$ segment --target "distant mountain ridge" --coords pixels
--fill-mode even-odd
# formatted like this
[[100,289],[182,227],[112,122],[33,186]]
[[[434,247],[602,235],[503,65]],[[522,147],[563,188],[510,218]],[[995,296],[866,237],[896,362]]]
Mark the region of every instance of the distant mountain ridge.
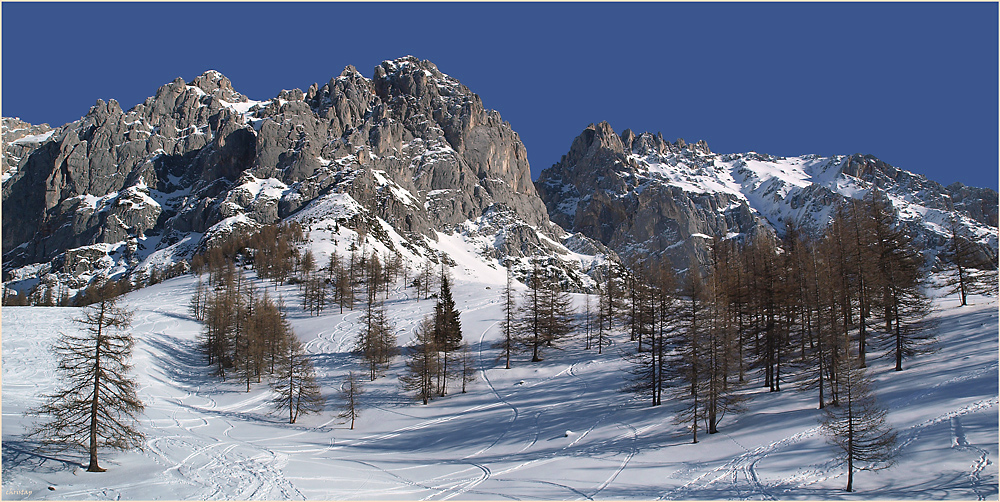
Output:
[[969,187],[956,183],[945,187],[924,177],[892,166],[870,155],[779,157],[753,152],[738,154],[714,154],[703,140],[690,145],[682,140],[667,143],[660,134],[637,134],[627,129],[618,135],[606,121],[588,126],[575,140],[561,160],[541,173],[535,184],[553,221],[569,231],[581,233],[603,243],[626,259],[664,255],[679,269],[687,268],[693,258],[705,264],[707,243],[714,237],[752,236],[760,233],[783,234],[785,224],[791,222],[816,235],[824,229],[836,204],[848,198],[860,199],[874,188],[884,191],[907,230],[932,261],[947,243],[949,218],[957,218],[964,237],[974,241],[978,260],[984,267],[997,268],[997,192],[993,189]]

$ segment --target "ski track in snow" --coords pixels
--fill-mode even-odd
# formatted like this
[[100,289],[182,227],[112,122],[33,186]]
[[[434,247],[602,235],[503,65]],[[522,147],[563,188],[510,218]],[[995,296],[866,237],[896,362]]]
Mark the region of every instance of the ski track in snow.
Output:
[[[93,497],[121,497],[122,492],[144,486],[170,484],[179,478],[198,487],[193,499],[235,498],[248,500],[264,498],[305,499],[304,495],[283,477],[281,469],[287,462],[287,456],[233,437],[234,423],[225,417],[229,412],[252,413],[265,407],[268,394],[260,393],[222,407],[210,396],[202,395],[201,385],[192,388],[171,379],[153,362],[167,359],[167,354],[141,337],[136,345],[136,366],[143,368],[138,374],[146,376],[158,385],[140,385],[140,394],[147,405],[147,415],[155,411],[170,418],[148,420],[157,434],[146,442],[148,452],[166,466],[159,474],[145,481],[104,487],[99,493],[89,490],[61,492],[60,498],[70,499]],[[168,340],[180,322],[175,318],[163,318],[162,314],[150,311],[134,323],[133,330],[157,335],[157,340]],[[226,426],[221,438],[202,434],[198,429],[210,430],[212,420]],[[187,376],[202,376],[205,367],[174,367]],[[153,394],[154,389],[159,392],[181,391],[181,395]],[[197,412],[201,416],[182,417]],[[150,299],[155,303],[159,295],[155,295]]]
[[[695,494],[698,489],[705,489],[718,482],[729,482],[740,499],[744,500],[762,498],[768,500],[776,500],[756,473],[756,465],[773,452],[820,433],[821,427],[817,426],[746,452],[674,489],[661,496],[658,500],[676,499]],[[996,406],[998,397],[991,397],[926,420],[905,431],[904,439],[898,443],[896,450],[901,451],[918,438],[924,430],[948,420],[952,422],[953,429],[959,424],[955,435],[954,447],[973,451],[979,455],[971,467],[970,480],[980,500],[985,500],[979,489],[979,473],[990,463],[988,451],[968,444],[961,433],[959,417]],[[837,462],[827,461],[821,467],[809,470],[796,477],[785,480],[789,485],[799,488],[839,476],[830,472],[841,467]],[[965,381],[982,376],[997,365],[994,365],[955,377],[924,391],[916,392],[903,402],[908,403],[937,390],[945,384]],[[739,479],[741,474],[748,487],[741,489]],[[747,450],[744,446],[737,443],[742,449]]]
[[[791,445],[819,433],[821,427],[817,426],[745,452],[717,467],[705,472],[686,483],[660,496],[657,500],[684,499],[696,494],[698,489],[706,489],[719,482],[731,484],[741,500],[758,499],[775,500],[764,483],[762,483],[756,471],[756,465],[770,454],[780,449]],[[741,474],[747,486],[741,490],[738,480]]]
[[[469,491],[490,477],[490,469],[480,464],[467,462],[482,474],[472,477],[460,477],[459,481],[439,482],[440,476],[431,479],[413,480],[390,472],[371,462],[362,463],[381,472],[388,474],[409,486],[416,486],[433,492],[422,499],[438,498],[449,499]],[[332,451],[379,443],[384,440],[396,438],[405,433],[410,433],[461,418],[466,414],[490,410],[500,406],[500,402],[474,406],[448,416],[425,420],[413,425],[395,429],[389,432],[367,436],[354,440],[343,441],[335,445],[330,445],[326,449]],[[401,320],[411,327],[402,331],[414,332],[420,322],[415,315],[421,308],[418,303],[398,311],[392,316],[392,320],[399,325]],[[497,299],[487,298],[467,306],[463,313],[476,311],[496,303]],[[395,291],[397,298],[405,299],[409,296],[399,286]],[[499,436],[495,442],[473,455],[469,455],[461,460],[472,457],[487,450],[499,441]],[[345,345],[349,336],[340,336],[338,351]],[[470,469],[467,467],[451,473],[455,476]],[[438,466],[452,463],[443,461],[427,464]],[[343,321],[334,331],[340,332],[344,323]],[[355,323],[351,323],[352,329]]]
[[481,335],[479,343],[479,365],[485,381],[496,399],[511,409],[511,416],[504,428],[503,432],[496,437],[492,443],[465,458],[478,456],[495,446],[507,433],[513,426],[519,415],[519,410],[513,405],[501,396],[489,378],[488,371],[483,353],[485,341],[485,335],[501,321],[496,321],[484,330]]
[[[443,399],[440,404],[451,407],[446,414],[424,407],[371,406],[387,416],[403,418],[380,430],[316,442],[316,432],[331,431],[336,417],[303,427],[277,429],[274,421],[260,420],[269,413],[269,394],[255,384],[256,391],[242,396],[233,386],[207,377],[205,363],[188,356],[194,341],[174,337],[187,317],[173,290],[160,290],[148,296],[148,303],[165,307],[138,315],[133,330],[139,334],[134,362],[146,411],[141,420],[151,431],[143,455],[160,467],[141,480],[57,492],[60,499],[92,498],[113,499],[136,493],[180,493],[190,499],[307,499],[326,492],[326,497],[357,499],[385,497],[426,500],[448,500],[470,498],[514,499],[531,486],[564,491],[563,497],[593,500],[600,496],[618,498],[624,493],[611,490],[619,479],[636,477],[629,468],[640,454],[643,467],[656,463],[643,446],[647,431],[662,435],[672,415],[656,413],[633,423],[630,399],[609,399],[585,415],[566,415],[559,403],[583,403],[605,389],[608,380],[598,366],[608,361],[595,354],[561,365],[555,357],[531,382],[504,389],[496,381],[510,383],[493,359],[489,336],[500,322],[473,314],[500,303],[492,294],[462,297],[461,314],[479,323],[478,368],[490,399],[454,406]],[[745,500],[797,496],[845,475],[838,462],[825,458],[781,479],[770,479],[757,472],[771,455],[822,434],[818,425],[786,436],[767,436],[766,443],[755,447],[742,437],[723,432],[743,452],[705,467],[695,459],[689,481],[661,492],[659,499],[702,498],[707,494]],[[997,407],[997,396],[985,397],[952,409],[935,409],[936,415],[901,431],[897,450],[904,453],[932,427],[951,426],[952,449],[972,455],[965,479],[980,501],[996,493],[996,484],[982,473],[993,463],[990,451],[968,442],[961,418]],[[433,450],[434,440],[409,453],[425,460],[420,465],[393,457],[395,452],[370,449],[393,439],[419,443],[422,432],[453,421],[459,423],[470,416],[494,425],[481,440],[448,452]],[[304,346],[311,355],[346,354],[357,330],[361,311],[329,312],[330,322],[314,332]],[[999,361],[992,361],[924,388],[918,386],[887,403],[893,409],[906,407],[955,385],[996,374]],[[390,312],[402,340],[413,333],[431,301],[400,304]],[[574,459],[598,459],[613,464],[573,468],[585,476],[546,477],[542,474]],[[539,441],[561,419],[572,417],[574,425],[564,444]],[[332,484],[343,479],[339,473],[329,478],[325,473],[335,461],[358,466],[346,487]],[[312,477],[286,474],[290,462],[314,465]],[[567,391],[557,403],[539,399],[553,384]],[[41,385],[34,377],[12,383],[22,394]],[[391,291],[392,304],[410,298],[399,283]],[[43,350],[40,341],[27,340],[15,350]],[[330,486],[317,490],[300,484],[322,479]],[[316,318],[300,314],[296,321],[318,323]],[[645,488],[650,495],[659,483],[650,480]],[[26,365],[26,370],[41,371],[36,365]],[[181,491],[171,491],[170,486],[185,486]]]
[[973,462],[969,476],[972,487],[977,496],[978,500],[986,500],[986,495],[980,490],[981,482],[981,473],[991,462],[988,451],[970,444],[965,435],[960,416],[954,416],[950,419],[952,430],[953,441],[952,448],[971,451],[978,456],[974,462]]

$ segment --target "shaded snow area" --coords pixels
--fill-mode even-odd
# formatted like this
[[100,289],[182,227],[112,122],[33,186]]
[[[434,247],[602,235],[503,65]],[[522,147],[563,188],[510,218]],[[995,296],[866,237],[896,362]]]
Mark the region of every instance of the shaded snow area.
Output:
[[[289,425],[268,406],[271,395],[266,384],[255,384],[249,394],[236,382],[222,382],[213,377],[196,341],[201,328],[187,310],[197,279],[188,275],[128,294],[125,302],[136,310],[134,370],[146,408],[139,421],[147,439],[144,451],[102,454],[107,473],[84,473],[85,457],[66,453],[39,454],[22,436],[33,420],[23,414],[57,387],[51,346],[60,332],[75,329],[68,319],[80,314],[77,308],[7,307],[3,308],[3,486],[6,499],[348,499],[431,500],[728,499],[996,499],[998,442],[998,312],[996,298],[971,297],[973,305],[959,308],[955,297],[936,298],[940,351],[909,360],[903,372],[893,372],[890,360],[869,358],[881,401],[899,434],[898,465],[889,470],[856,472],[856,493],[843,492],[847,474],[820,433],[815,391],[796,391],[792,381],[776,394],[754,385],[748,413],[724,418],[718,434],[700,436],[699,444],[690,444],[690,434],[673,420],[678,407],[670,400],[655,408],[620,392],[627,335],[616,335],[604,354],[584,350],[581,338],[571,340],[537,364],[516,356],[511,370],[503,369],[491,344],[501,336],[500,274],[487,274],[485,282],[464,271],[481,265],[452,253],[458,264],[454,292],[466,340],[471,345],[478,373],[465,395],[452,384],[449,395],[424,406],[401,393],[398,381],[404,362],[398,357],[385,377],[366,383],[360,419],[352,431],[339,419],[336,392],[346,372],[360,369],[350,352],[362,312],[330,310],[315,318],[304,314],[296,286],[269,287],[272,297],[281,294],[289,307],[289,320],[312,358],[327,403],[325,411]],[[392,288],[386,305],[401,346],[408,342],[422,316],[434,310],[432,300],[416,301],[400,280]],[[458,239],[442,239],[441,248],[462,247]]]

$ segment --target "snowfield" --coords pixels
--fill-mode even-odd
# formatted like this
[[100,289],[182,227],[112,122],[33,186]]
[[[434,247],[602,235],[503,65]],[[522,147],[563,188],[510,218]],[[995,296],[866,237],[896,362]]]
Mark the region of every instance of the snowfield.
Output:
[[[236,382],[213,378],[195,340],[201,328],[187,310],[197,279],[188,275],[128,294],[125,302],[136,310],[133,332],[137,340],[134,363],[145,411],[139,419],[147,439],[144,451],[102,454],[107,473],[86,473],[83,455],[40,453],[22,436],[34,419],[24,414],[57,386],[50,346],[80,310],[72,308],[4,307],[2,313],[3,498],[8,499],[271,499],[421,500],[770,499],[996,499],[998,495],[998,309],[995,297],[971,297],[972,305],[958,309],[956,297],[936,298],[940,351],[908,361],[903,372],[894,372],[889,359],[870,359],[879,397],[900,437],[898,465],[888,470],[857,472],[855,493],[843,492],[847,474],[820,433],[816,391],[799,392],[790,380],[776,394],[754,384],[748,413],[725,418],[717,435],[699,434],[700,444],[690,444],[690,433],[674,422],[675,403],[654,407],[620,392],[627,335],[617,337],[600,356],[578,338],[565,343],[565,350],[549,350],[540,364],[518,356],[509,371],[496,362],[503,273],[456,274],[455,298],[479,371],[465,394],[453,383],[449,395],[424,406],[400,392],[397,376],[404,370],[399,357],[385,377],[365,384],[362,415],[353,431],[338,418],[337,390],[346,372],[360,368],[350,353],[362,311],[327,310],[316,318],[303,313],[295,286],[277,287],[288,305],[290,321],[312,358],[328,404],[322,414],[304,416],[293,426],[270,409],[267,383],[256,384],[249,394]],[[433,311],[433,300],[413,301],[414,292],[398,283],[386,303],[403,347],[423,315]]]

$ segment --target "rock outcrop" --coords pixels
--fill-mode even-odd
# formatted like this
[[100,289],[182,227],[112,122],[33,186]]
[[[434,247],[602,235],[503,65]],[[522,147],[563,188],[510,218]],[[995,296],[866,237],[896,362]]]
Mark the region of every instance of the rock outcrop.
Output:
[[51,136],[52,128],[47,124],[33,125],[16,118],[3,117],[0,121],[0,130],[2,130],[2,138],[0,146],[3,152],[2,179],[5,181],[16,173],[18,165],[23,158]]

